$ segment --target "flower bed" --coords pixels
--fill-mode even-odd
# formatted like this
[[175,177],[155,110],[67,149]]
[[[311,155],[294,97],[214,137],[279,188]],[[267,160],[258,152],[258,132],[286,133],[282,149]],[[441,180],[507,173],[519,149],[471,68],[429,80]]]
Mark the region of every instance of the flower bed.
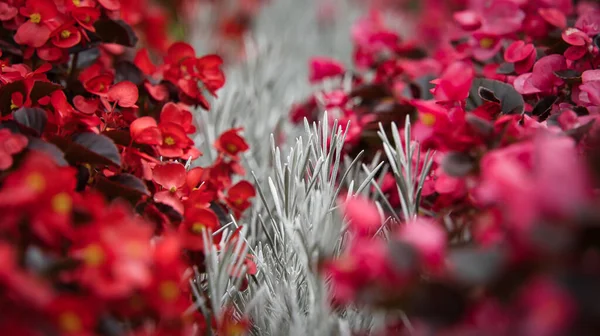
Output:
[[[207,136],[215,159],[204,167],[193,164],[202,154],[192,139],[199,132],[212,132],[218,126],[195,123],[192,111],[203,117],[226,82],[221,55],[200,55],[186,42],[172,42],[165,28],[170,20],[165,11],[143,1],[76,0],[0,0],[1,41],[0,86],[0,309],[0,326],[7,335],[334,335],[597,335],[600,289],[598,185],[600,181],[600,134],[596,120],[600,112],[600,6],[596,2],[545,0],[447,1],[401,2],[414,7],[414,40],[405,40],[387,24],[383,11],[371,10],[350,31],[354,47],[352,71],[336,60],[314,55],[306,78],[316,86],[314,95],[292,107],[291,123],[305,122],[307,137],[298,139],[290,150],[277,148],[273,137],[271,160],[244,160],[253,153],[239,124]],[[259,1],[240,1],[233,16],[225,15],[221,34],[239,42]],[[394,2],[376,1],[388,11],[407,10]],[[181,1],[174,7],[185,13],[194,2]]]
[[[233,318],[233,310],[194,312],[196,297],[192,289],[203,285],[196,275],[204,272],[203,252],[209,247],[227,251],[241,243],[240,230],[222,230],[216,235],[227,212],[238,218],[255,194],[253,186],[238,177],[245,174],[239,163],[239,154],[249,149],[238,129],[232,129],[220,135],[214,145],[219,154],[211,166],[191,168],[189,164],[201,154],[190,137],[196,131],[190,110],[197,106],[209,110],[208,95],[213,96],[226,82],[218,55],[197,56],[190,44],[176,42],[163,49],[165,41],[146,39],[154,60],[165,48],[161,63],[154,63],[147,49],[134,49],[138,38],[128,23],[138,26],[142,16],[147,28],[152,24],[141,4],[135,2],[26,0],[1,2],[2,40],[0,152],[1,269],[2,313],[0,324],[5,333],[13,335],[59,335],[188,334],[193,330],[214,330],[224,334],[247,329],[246,321]],[[230,276],[242,283],[254,268],[252,259],[241,258],[242,266]]]
[[[314,95],[291,109],[291,122],[322,119],[321,111],[327,110],[330,124],[337,120],[347,132],[345,151],[353,156],[362,153],[370,157],[383,150],[392,169],[381,177],[379,207],[360,198],[349,202],[344,209],[353,237],[340,258],[327,263],[334,302],[342,306],[350,304],[405,313],[389,323],[386,334],[495,335],[593,335],[598,329],[590,299],[600,292],[590,287],[598,278],[596,230],[599,216],[595,191],[598,185],[598,137],[600,41],[600,7],[594,2],[501,0],[488,2],[425,2],[416,26],[417,40],[404,40],[386,25],[382,12],[374,11],[359,21],[352,30],[355,70],[350,71],[334,59],[315,57],[310,61],[309,78],[318,88]],[[380,210],[393,219],[382,224]]]

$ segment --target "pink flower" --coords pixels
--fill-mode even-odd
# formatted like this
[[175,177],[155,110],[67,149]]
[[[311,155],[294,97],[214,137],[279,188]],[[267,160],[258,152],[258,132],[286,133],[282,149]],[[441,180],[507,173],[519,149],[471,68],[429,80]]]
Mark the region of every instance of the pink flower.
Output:
[[438,79],[431,83],[437,84],[433,92],[436,100],[441,101],[464,101],[468,96],[472,81],[475,75],[474,71],[471,65],[463,62],[455,62],[448,67],[439,79]]
[[534,64],[536,59],[536,52],[535,48],[533,44],[527,44],[523,41],[519,40],[514,42],[506,49],[504,53],[504,57],[505,61],[510,63],[514,63],[516,74],[522,74],[528,72]]
[[550,92],[558,86],[562,85],[563,81],[554,74],[554,72],[567,69],[566,58],[557,54],[543,57],[535,63],[530,80],[532,85],[539,90],[546,92]]
[[397,238],[401,241],[413,246],[418,253],[426,270],[431,271],[437,271],[443,265],[446,246],[446,232],[439,224],[429,219],[420,217],[404,224],[397,233]]
[[580,15],[575,24],[575,28],[580,30],[589,36],[594,36],[600,33],[600,11],[596,10],[585,11]]
[[566,290],[560,287],[549,279],[543,278],[539,278],[532,281],[523,288],[520,295],[520,306],[524,309],[524,314],[520,316],[521,328],[524,335],[548,336],[563,335],[574,317],[576,307],[575,303]]
[[479,12],[482,17],[482,25],[480,29],[481,32],[490,34],[501,35],[509,34],[515,32],[520,29],[525,18],[525,13],[520,9],[518,4],[514,1],[506,0],[494,0],[496,1],[482,2],[475,2],[479,7]]
[[588,106],[590,105],[595,106],[600,106],[600,70],[588,70],[582,73],[582,83],[579,87],[578,103]]
[[567,24],[567,19],[564,12],[558,9],[554,8],[540,8],[538,11],[539,14],[545,21],[554,26],[562,29],[566,28]]
[[313,57],[310,61],[310,65],[309,69],[310,71],[309,79],[311,83],[315,83],[329,77],[335,77],[344,74],[345,70],[344,65],[334,59],[326,57]]
[[479,32],[476,32],[472,34],[473,38],[472,42],[473,46],[472,52],[475,59],[480,61],[484,61],[488,60],[493,57],[501,50],[502,46],[501,39],[499,35]]
[[380,215],[375,204],[368,200],[360,197],[353,197],[344,204],[343,205],[343,211],[345,216],[349,222],[350,228],[352,231],[360,235],[371,235],[375,233],[382,223]]

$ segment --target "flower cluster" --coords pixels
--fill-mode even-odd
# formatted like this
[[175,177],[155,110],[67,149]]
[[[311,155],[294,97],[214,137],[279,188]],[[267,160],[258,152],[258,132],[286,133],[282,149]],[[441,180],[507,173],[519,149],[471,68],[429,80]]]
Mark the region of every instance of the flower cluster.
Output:
[[[204,254],[208,243],[221,252],[230,249],[239,233],[222,230],[228,212],[239,218],[255,195],[254,185],[239,178],[245,174],[240,162],[241,154],[249,149],[239,128],[221,133],[214,145],[219,155],[210,166],[190,168],[191,161],[201,155],[190,136],[196,131],[191,110],[198,106],[209,110],[206,94],[214,96],[226,81],[218,55],[196,56],[194,49],[186,43],[177,42],[169,45],[161,64],[152,62],[146,49],[135,50],[136,34],[120,17],[133,2],[101,0],[62,1],[54,0],[9,0],[0,2],[0,19],[2,23],[2,54],[0,74],[0,247],[1,328],[9,335],[179,335],[200,334],[208,330],[224,335],[240,334],[248,330],[250,323],[232,308],[221,310],[222,314],[201,313],[197,305],[206,286],[200,276],[204,269]],[[244,283],[247,275],[256,272],[253,260],[244,256],[244,268],[230,276]],[[226,233],[228,244],[221,243]]]
[[[291,112],[292,121],[319,119],[319,111],[326,110],[343,125],[350,121],[345,151],[353,155],[362,149],[371,155],[383,148],[377,133],[380,123],[387,133],[393,122],[401,125],[407,116],[412,121],[412,141],[417,141],[423,154],[413,156],[412,170],[401,172],[421,181],[419,216],[401,219],[403,223],[381,222],[377,208],[362,199],[353,199],[344,208],[352,237],[343,255],[323,265],[333,284],[333,300],[338,304],[356,303],[402,311],[409,317],[390,321],[389,334],[504,335],[511,333],[526,335],[593,335],[598,329],[595,298],[599,293],[593,284],[599,282],[597,224],[600,217],[597,198],[600,95],[600,6],[594,1],[502,0],[494,1],[452,1],[444,6],[425,7],[421,17],[427,23],[447,27],[432,46],[427,39],[407,42],[385,24],[384,16],[374,10],[353,27],[355,73],[333,59],[317,57],[310,62],[310,81],[319,85],[319,90],[305,102],[294,106]],[[394,176],[383,176],[381,188],[392,208],[401,206]],[[427,150],[434,151],[432,169],[426,176],[416,175],[424,164]]]

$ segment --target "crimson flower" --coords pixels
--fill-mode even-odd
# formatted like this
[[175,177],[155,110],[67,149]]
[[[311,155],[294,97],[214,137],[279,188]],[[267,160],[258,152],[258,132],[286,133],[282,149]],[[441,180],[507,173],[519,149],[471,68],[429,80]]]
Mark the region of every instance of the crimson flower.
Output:
[[230,187],[227,193],[227,197],[225,199],[227,203],[234,211],[238,217],[245,210],[252,204],[248,200],[256,196],[256,192],[253,186],[247,181],[241,181]]
[[174,103],[169,102],[163,106],[160,116],[161,122],[168,122],[177,124],[181,126],[187,134],[192,134],[197,130],[193,124],[193,117],[190,111],[181,106]]
[[67,49],[76,46],[82,40],[82,35],[78,28],[76,28],[73,22],[69,22],[64,24],[53,31],[52,36],[52,44],[58,48]]
[[23,45],[27,45],[36,48],[43,46],[50,37],[52,30],[49,25],[50,21],[56,18],[58,11],[53,0],[27,0],[25,7],[21,7],[20,14],[30,19],[22,24],[18,29],[14,37],[16,43]]
[[44,153],[32,151],[24,160],[17,171],[7,177],[4,181],[2,190],[0,192],[0,207],[9,206],[17,206],[32,205],[37,199],[46,196],[55,195],[61,190],[75,190],[75,170],[71,167],[57,167],[53,160]]
[[130,133],[132,138],[136,143],[152,145],[162,145],[163,142],[162,135],[157,122],[154,118],[147,116],[135,119],[130,125]]
[[225,82],[225,77],[224,73],[220,68],[223,63],[223,61],[220,56],[216,55],[207,55],[197,59],[196,64],[198,72],[198,77],[208,91],[214,96],[216,91],[224,86]]
[[97,21],[101,14],[98,8],[83,6],[79,6],[81,7],[76,7],[72,8],[70,13],[73,18],[80,26],[89,31],[94,32],[96,31],[93,25],[94,22]]
[[220,225],[217,215],[212,210],[204,208],[191,208],[186,209],[184,222],[179,227],[179,236],[183,247],[190,250],[203,251],[204,247],[204,231],[206,231],[209,236],[209,242],[211,241],[210,236],[211,232],[216,231]]
[[156,166],[153,170],[153,181],[165,189],[154,194],[154,201],[167,204],[171,206],[180,213],[184,213],[184,207],[180,200],[180,195],[179,190],[186,185],[186,169],[181,163],[167,163]]
[[162,144],[157,147],[158,153],[162,156],[170,158],[178,158],[183,157],[186,152],[185,150],[193,146],[193,142],[186,134],[184,129],[180,125],[170,122],[160,122],[159,127],[162,137]]
[[344,65],[334,59],[326,57],[314,57],[310,59],[309,72],[309,81],[312,83],[320,82],[322,80],[329,77],[335,77],[344,74],[345,70]]
[[28,141],[26,137],[20,134],[14,134],[8,129],[0,129],[0,170],[5,170],[11,167],[13,163],[12,155],[18,153],[24,149],[27,145]]
[[244,138],[238,134],[243,128],[235,128],[227,131],[223,132],[215,142],[214,147],[221,153],[223,153],[237,160],[239,159],[239,154],[244,152],[248,150],[249,146],[246,142]]
[[102,308],[97,305],[90,307],[88,298],[82,296],[66,295],[62,295],[57,297],[48,305],[47,310],[52,317],[54,324],[61,335],[70,336],[89,335],[93,334],[98,319],[97,312]]
[[110,88],[107,92],[107,100],[111,102],[115,102],[121,107],[138,107],[135,105],[139,96],[138,89],[136,85],[129,81],[122,81],[110,87]]

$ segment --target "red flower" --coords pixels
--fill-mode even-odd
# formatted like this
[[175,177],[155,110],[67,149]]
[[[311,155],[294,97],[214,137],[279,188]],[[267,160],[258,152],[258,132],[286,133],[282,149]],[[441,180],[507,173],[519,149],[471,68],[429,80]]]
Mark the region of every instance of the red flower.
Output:
[[244,138],[237,133],[243,129],[239,128],[235,128],[224,132],[220,136],[215,142],[214,146],[220,153],[224,153],[237,160],[239,160],[239,154],[248,150],[249,146],[246,142]]
[[131,123],[130,128],[130,133],[133,140],[134,141],[141,144],[156,145],[162,145],[163,141],[161,132],[155,119],[148,116],[138,118]]
[[157,243],[153,253],[153,272],[152,283],[147,289],[143,291],[144,296],[154,311],[164,322],[174,319],[180,318],[182,314],[191,304],[189,297],[185,293],[183,289],[188,287],[189,283],[182,278],[183,272],[186,266],[181,257],[181,252],[182,246],[176,236],[166,235]]
[[112,85],[114,79],[113,75],[105,73],[93,77],[88,80],[83,80],[81,77],[82,73],[79,78],[83,83],[84,88],[89,92],[98,95],[98,96],[105,97]]
[[97,21],[101,14],[98,8],[80,6],[82,7],[75,7],[71,9],[71,15],[77,22],[81,26],[87,30],[95,33],[95,29],[93,23]]
[[5,242],[0,242],[0,285],[11,293],[11,297],[8,301],[16,300],[15,302],[20,305],[24,304],[31,307],[41,308],[49,302],[52,298],[52,289],[38,277],[23,270],[19,264],[19,258],[15,247]]
[[207,235],[208,233],[209,243],[211,242],[211,233],[218,229],[220,225],[217,215],[211,209],[193,208],[186,209],[184,222],[179,226],[179,234],[183,247],[190,250],[203,251],[204,247],[204,242],[203,233],[205,230]]
[[344,66],[336,60],[326,57],[314,57],[310,59],[309,72],[309,80],[311,83],[315,83],[329,77],[335,77],[344,74],[345,70]]
[[3,2],[1,3],[0,4],[0,21],[7,21],[12,19],[16,17],[19,12],[19,10],[15,7],[7,3]]
[[186,183],[186,169],[181,163],[165,163],[167,164],[157,165],[153,171],[153,181],[159,185],[165,190],[155,193],[154,198],[156,202],[164,203],[171,206],[180,213],[184,213],[184,207],[180,200],[181,193],[177,193]]
[[184,42],[176,42],[171,45],[167,51],[167,54],[164,59],[165,63],[170,64],[178,65],[183,61],[187,59],[194,58],[195,60],[196,55],[194,50],[192,46]]
[[89,305],[91,299],[79,296],[63,295],[54,299],[47,309],[52,318],[55,325],[60,334],[65,336],[70,335],[74,336],[87,335],[93,335],[98,318],[97,313],[100,309],[99,304]]
[[223,61],[220,56],[216,55],[207,55],[197,59],[196,64],[198,72],[198,77],[205,87],[211,94],[216,95],[215,92],[219,89],[223,87],[225,83],[225,76],[223,72],[220,67],[223,63]]
[[75,170],[71,167],[57,167],[53,160],[44,153],[36,152],[31,152],[25,159],[17,171],[7,176],[0,191],[0,207],[9,206],[16,206],[31,205],[40,197],[54,195],[58,192],[64,190],[75,190]]
[[173,193],[182,187],[183,187],[186,182],[186,169],[182,164],[178,163],[164,163],[166,164],[157,165],[153,170],[153,178],[154,182],[158,184],[166,190]]
[[121,1],[119,0],[98,0],[98,1],[102,6],[108,10],[112,11],[116,11],[120,9],[121,7]]
[[256,192],[253,186],[247,181],[241,181],[229,188],[226,199],[227,204],[233,209],[237,217],[252,204],[248,200],[256,196]]
[[8,129],[0,129],[0,170],[5,170],[11,167],[13,163],[12,155],[18,153],[22,150],[27,146],[28,141],[26,137],[20,134],[14,134]]
[[29,18],[29,20],[22,24],[18,29],[14,37],[15,41],[22,45],[27,45],[36,48],[43,46],[50,37],[52,30],[49,26],[49,21],[53,20],[58,14],[56,6],[53,0],[27,0],[26,5],[20,9],[20,14]]
[[63,25],[57,28],[53,33],[52,44],[59,48],[66,49],[76,46],[81,40],[81,32],[73,25],[75,24],[71,22]]
[[169,122],[160,122],[159,127],[162,137],[162,144],[157,147],[158,152],[162,156],[170,158],[179,158],[184,156],[184,150],[192,146],[193,146],[193,141],[188,138],[184,129],[180,125]]
[[234,317],[234,312],[235,312],[233,308],[228,308],[222,311],[219,321],[221,321],[218,327],[218,334],[225,336],[239,336],[246,335],[250,331],[251,325],[250,320],[245,317],[238,319]]
[[196,132],[196,128],[193,124],[193,117],[191,113],[187,110],[181,107],[174,103],[169,102],[163,106],[160,116],[161,122],[168,122],[176,124],[181,126],[187,134],[191,134]]
[[128,108],[131,107],[138,107],[135,105],[139,96],[138,89],[136,85],[129,81],[123,81],[114,85],[109,89],[107,93],[107,97],[108,101],[112,102],[116,102],[119,106]]
[[134,63],[144,74],[148,75],[152,75],[156,72],[157,68],[150,59],[150,57],[147,49],[143,48],[139,50],[138,51],[134,59]]
[[[148,253],[153,232],[153,228],[133,215],[127,207],[117,203],[108,207],[100,203],[103,212],[95,215],[94,221],[85,226],[78,228],[70,254],[82,263],[79,267],[71,272],[74,278],[97,296],[105,299],[126,298],[134,291],[146,288],[151,284],[151,268],[152,256]],[[88,198],[87,202],[94,202],[95,198]]]

